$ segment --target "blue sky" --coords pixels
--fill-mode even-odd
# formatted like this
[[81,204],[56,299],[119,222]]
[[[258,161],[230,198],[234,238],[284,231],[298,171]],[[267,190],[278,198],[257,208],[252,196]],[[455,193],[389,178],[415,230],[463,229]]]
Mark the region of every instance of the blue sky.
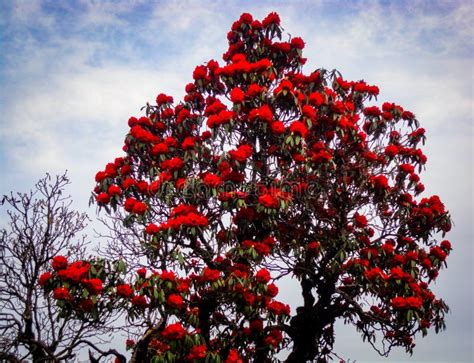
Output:
[[[94,219],[95,211],[86,209],[95,172],[121,153],[122,142],[127,130],[126,122],[131,115],[139,115],[141,106],[163,92],[180,99],[196,65],[212,59],[220,60],[226,48],[226,34],[231,24],[244,10],[262,19],[269,11],[279,11],[286,32],[305,39],[306,72],[321,67],[340,70],[346,79],[362,79],[381,88],[380,101],[393,101],[414,112],[427,130],[428,141],[425,149],[428,156],[427,170],[422,176],[427,194],[439,194],[453,215],[455,228],[449,236],[455,249],[434,290],[447,300],[452,309],[447,321],[448,330],[440,335],[433,334],[419,340],[413,358],[396,351],[388,361],[435,362],[472,361],[473,297],[472,201],[473,43],[473,1],[148,1],[28,1],[3,1],[0,5],[0,70],[1,94],[0,165],[2,172],[0,195],[12,190],[28,190],[45,172],[58,173],[68,169],[73,183],[70,189],[77,209],[87,211]],[[337,332],[337,348],[342,357],[364,362],[383,361],[349,329],[341,326]],[[283,292],[290,298],[295,294],[286,284]]]

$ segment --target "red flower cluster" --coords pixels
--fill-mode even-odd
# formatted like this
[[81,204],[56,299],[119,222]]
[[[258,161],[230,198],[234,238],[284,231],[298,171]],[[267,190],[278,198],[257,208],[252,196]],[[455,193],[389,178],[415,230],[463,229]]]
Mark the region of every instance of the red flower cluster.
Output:
[[175,323],[170,325],[169,325],[163,330],[161,334],[164,339],[169,340],[179,340],[183,339],[186,334],[186,331],[180,323]]

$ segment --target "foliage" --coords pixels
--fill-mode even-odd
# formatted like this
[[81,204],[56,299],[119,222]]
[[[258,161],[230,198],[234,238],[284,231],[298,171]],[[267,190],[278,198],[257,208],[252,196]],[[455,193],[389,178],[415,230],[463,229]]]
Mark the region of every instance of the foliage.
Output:
[[[420,197],[424,189],[418,174],[427,160],[419,146],[426,136],[414,114],[393,103],[386,102],[380,107],[368,104],[379,94],[379,89],[362,81],[346,81],[338,72],[319,69],[304,75],[303,39],[295,37],[283,42],[279,16],[272,12],[261,22],[244,13],[228,33],[229,48],[223,56],[224,66],[213,60],[196,67],[183,101],[174,106],[172,97],[160,93],[154,105],[146,104],[146,116],[130,118],[124,149],[126,156],[117,158],[96,175],[95,201],[113,217],[130,264],[135,268],[130,272],[119,258],[107,273],[96,272],[104,287],[94,295],[87,283],[65,277],[73,264],[67,264],[53,272],[47,291],[70,288],[58,301],[64,309],[85,319],[77,301],[85,294],[97,296],[92,308],[94,320],[106,309],[125,309],[131,321],[147,327],[136,343],[129,342],[134,361],[274,362],[279,352],[288,349],[287,362],[322,361],[333,358],[334,324],[338,318],[356,326],[363,338],[386,356],[392,346],[401,346],[411,353],[414,346],[413,337],[433,326],[437,332],[444,327],[443,318],[448,307],[429,290],[452,247],[436,236],[451,229],[450,217],[438,196]],[[301,290],[303,304],[291,313],[288,305],[276,299],[278,289],[274,282],[284,277],[293,278]],[[382,347],[375,344],[376,336],[382,340]]]

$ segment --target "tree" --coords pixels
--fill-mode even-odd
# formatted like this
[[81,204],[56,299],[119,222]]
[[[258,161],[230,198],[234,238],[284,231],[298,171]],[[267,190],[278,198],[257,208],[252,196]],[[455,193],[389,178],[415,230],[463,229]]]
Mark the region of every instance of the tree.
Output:
[[[35,362],[49,362],[70,361],[75,357],[79,348],[86,346],[95,348],[97,329],[104,331],[105,325],[96,326],[93,322],[85,320],[60,319],[63,312],[60,306],[56,307],[56,300],[51,296],[45,295],[42,288],[50,277],[49,268],[54,256],[65,255],[75,259],[83,258],[87,243],[84,236],[79,236],[86,226],[88,219],[86,215],[70,209],[71,198],[64,194],[64,188],[70,183],[67,176],[64,174],[53,178],[49,175],[39,180],[34,189],[27,193],[13,193],[3,196],[1,204],[7,204],[8,227],[0,229],[0,357],[1,361],[22,362],[29,359]],[[84,304],[77,307],[82,309],[87,308]]]
[[[196,67],[183,101],[174,106],[172,97],[159,93],[154,105],[146,104],[146,116],[129,118],[130,131],[125,138],[125,156],[117,158],[96,175],[95,202],[110,215],[118,237],[107,250],[112,262],[109,273],[100,278],[105,289],[97,296],[98,316],[105,311],[100,306],[127,311],[130,324],[142,329],[136,343],[129,341],[133,361],[275,362],[278,353],[287,351],[286,362],[325,361],[334,357],[334,324],[338,318],[355,326],[364,338],[384,356],[396,345],[412,353],[416,334],[425,335],[431,326],[437,331],[443,329],[447,305],[429,290],[451,249],[449,242],[438,237],[451,229],[451,218],[438,196],[420,197],[424,189],[418,174],[427,160],[419,146],[426,136],[413,113],[387,101],[380,106],[367,104],[378,96],[379,89],[362,81],[347,81],[336,71],[318,69],[309,74],[302,73],[304,40],[296,36],[283,42],[279,16],[272,12],[261,22],[244,13],[228,33],[229,48],[223,56],[224,66],[213,60]],[[51,289],[61,289],[66,282],[76,290],[57,300],[75,318],[77,300],[88,287],[64,278],[67,263],[51,276]],[[273,283],[284,277],[293,279],[303,295],[301,305],[292,313],[288,305],[277,300],[278,287]],[[122,255],[132,268],[127,272]]]

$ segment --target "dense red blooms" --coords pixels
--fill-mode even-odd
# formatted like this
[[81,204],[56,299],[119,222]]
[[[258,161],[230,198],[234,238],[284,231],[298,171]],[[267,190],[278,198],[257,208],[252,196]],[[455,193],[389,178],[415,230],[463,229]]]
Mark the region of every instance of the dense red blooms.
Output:
[[184,307],[184,302],[181,296],[176,294],[170,294],[168,297],[167,301],[167,305],[172,308],[180,309]]
[[281,134],[285,133],[285,128],[284,124],[280,121],[277,120],[271,123],[271,129],[273,133],[277,135],[281,135]]
[[[291,349],[291,361],[328,361],[333,359],[336,319],[354,322],[365,340],[380,342],[383,347],[402,346],[410,353],[414,346],[412,337],[431,326],[442,330],[447,305],[429,290],[452,249],[450,241],[438,242],[438,234],[451,230],[451,217],[439,197],[422,195],[425,189],[420,174],[427,159],[420,147],[426,137],[414,114],[391,102],[376,99],[380,89],[361,80],[351,81],[337,73],[318,68],[304,74],[303,39],[283,34],[278,13],[271,13],[261,21],[244,12],[227,33],[229,47],[223,55],[224,64],[211,60],[195,68],[184,99],[175,105],[172,97],[159,93],[155,105],[147,104],[142,117],[131,117],[123,149],[125,153],[95,175],[94,202],[118,221],[122,220],[124,230],[110,251],[115,261],[77,261],[69,264],[65,257],[55,256],[51,273],[42,275],[39,282],[58,299],[65,315],[96,316],[114,309],[127,312],[130,320],[145,326],[151,316],[160,315],[163,322],[149,329],[150,336],[133,346],[134,353],[144,352],[141,361],[217,361],[234,362],[271,361],[285,349]],[[271,280],[279,281],[283,276],[297,280],[295,285],[301,288],[305,302],[292,313],[288,305],[277,300],[278,288]],[[125,268],[118,262],[124,255],[131,266]],[[314,346],[301,337],[310,336]]]
[[183,339],[186,333],[185,329],[183,327],[180,323],[173,323],[175,324],[168,325],[162,332],[162,336],[164,339],[171,340],[179,340]]
[[59,300],[70,300],[71,298],[68,288],[64,287],[58,287],[54,289],[53,294],[53,298]]
[[62,256],[54,256],[52,262],[52,268],[56,271],[61,270],[67,267],[68,263],[68,261],[66,257]]
[[48,272],[46,272],[39,276],[38,282],[40,286],[45,286],[52,277],[53,276],[52,273]]
[[123,285],[118,285],[116,288],[117,295],[127,298],[133,295],[133,290],[130,285],[126,284],[121,284]]
[[279,199],[270,194],[265,194],[261,196],[260,196],[258,200],[258,202],[262,205],[267,208],[278,208],[279,204]]
[[270,281],[271,277],[269,271],[266,269],[262,269],[258,271],[255,276],[257,281],[261,283],[265,283],[265,284]]

